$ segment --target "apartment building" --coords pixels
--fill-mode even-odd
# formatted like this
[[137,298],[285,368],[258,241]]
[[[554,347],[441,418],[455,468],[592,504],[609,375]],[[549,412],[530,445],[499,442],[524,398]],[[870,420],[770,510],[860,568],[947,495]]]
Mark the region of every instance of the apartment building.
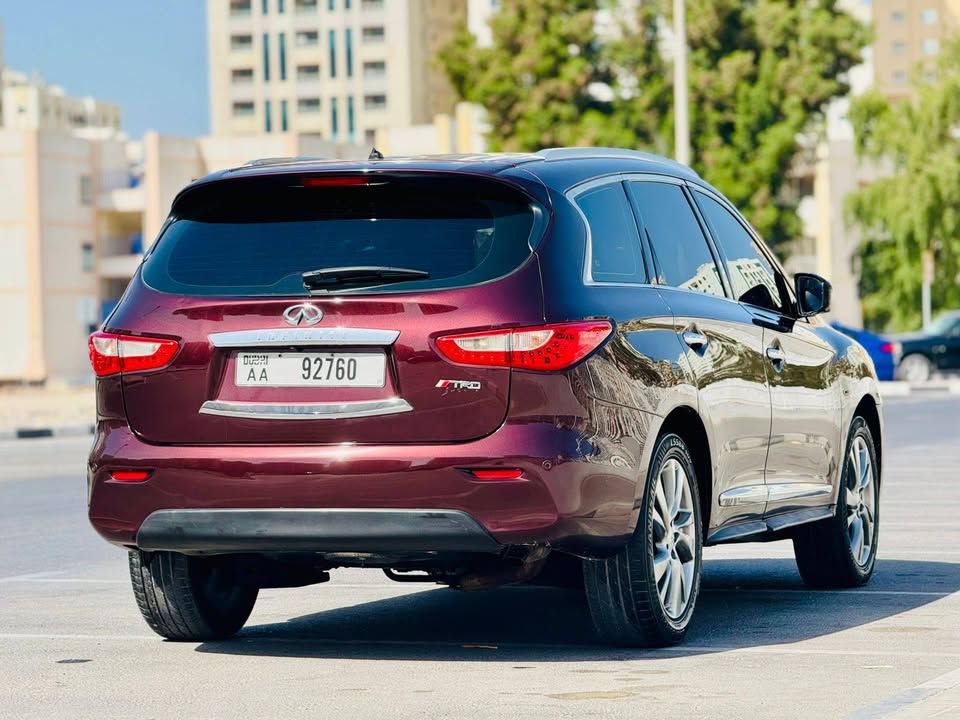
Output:
[[435,60],[438,49],[451,37],[458,23],[466,20],[466,0],[207,0],[212,134],[218,137],[292,132],[313,134],[335,141],[372,145],[379,129],[413,126],[432,122],[435,114],[452,112],[455,98]]
[[908,98],[911,93],[910,83],[913,72],[919,73],[925,79],[932,81],[936,79],[936,64],[941,45],[948,38],[960,32],[960,0],[874,0],[873,13],[875,32],[874,52],[875,86],[890,98]]
[[0,68],[0,127],[11,129],[39,129],[68,131],[85,128],[111,128],[119,131],[121,123],[121,112],[117,105],[97,100],[91,97],[78,98],[67,95],[61,86],[47,84],[41,77]]

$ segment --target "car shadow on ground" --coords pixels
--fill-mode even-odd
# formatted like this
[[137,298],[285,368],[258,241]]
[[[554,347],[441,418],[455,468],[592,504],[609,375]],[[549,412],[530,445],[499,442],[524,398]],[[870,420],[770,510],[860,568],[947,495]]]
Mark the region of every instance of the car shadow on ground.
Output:
[[797,642],[877,621],[928,604],[960,589],[960,564],[903,560],[882,560],[869,586],[853,591],[809,591],[803,586],[792,559],[726,559],[705,561],[703,586],[694,620],[682,646],[651,652],[602,646],[593,632],[583,592],[527,586],[466,593],[440,588],[305,615],[280,623],[248,626],[235,640],[203,643],[196,650],[205,653],[313,658],[538,661],[612,660],[651,654],[682,656],[726,651],[730,649]]

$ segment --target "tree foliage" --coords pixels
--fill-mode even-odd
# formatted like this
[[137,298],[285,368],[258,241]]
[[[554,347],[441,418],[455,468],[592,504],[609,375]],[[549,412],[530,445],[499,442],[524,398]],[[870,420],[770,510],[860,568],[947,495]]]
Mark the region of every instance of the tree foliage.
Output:
[[849,114],[855,129],[858,153],[882,167],[885,175],[848,197],[848,213],[863,231],[861,288],[866,319],[874,326],[904,329],[919,326],[923,252],[933,251],[935,259],[935,274],[932,289],[933,308],[960,308],[960,112],[960,39],[944,46],[938,64],[937,81],[927,82],[915,76],[913,99],[892,103],[877,93],[866,94],[855,101]]
[[[867,31],[831,0],[688,0],[691,130],[694,168],[738,205],[772,244],[777,246],[799,234],[794,201],[785,191],[790,167],[798,149],[798,134],[809,129],[829,100],[848,91],[843,74],[859,60],[859,48],[867,43]],[[501,9],[492,19],[493,46],[480,49],[465,28],[440,58],[453,84],[463,98],[485,106],[491,123],[489,142],[494,149],[531,150],[553,145],[612,145],[670,153],[673,143],[671,67],[663,51],[669,1],[641,0],[633,16],[618,21],[615,31],[599,37],[595,28],[596,12],[612,4],[603,0],[502,0]]]

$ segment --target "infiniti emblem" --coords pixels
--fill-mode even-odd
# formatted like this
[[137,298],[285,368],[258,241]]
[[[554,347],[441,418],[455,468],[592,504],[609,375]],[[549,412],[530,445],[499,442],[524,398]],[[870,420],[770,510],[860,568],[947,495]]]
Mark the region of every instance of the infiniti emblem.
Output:
[[283,313],[284,320],[289,324],[295,326],[305,325],[310,326],[317,324],[323,317],[323,313],[321,309],[315,306],[308,304],[299,304],[288,307]]

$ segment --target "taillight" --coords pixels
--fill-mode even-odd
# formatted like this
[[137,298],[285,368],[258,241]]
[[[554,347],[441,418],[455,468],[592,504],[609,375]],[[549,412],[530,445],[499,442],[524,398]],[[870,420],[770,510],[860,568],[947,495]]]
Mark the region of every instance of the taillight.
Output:
[[894,351],[894,344],[890,342],[885,342],[880,345],[880,352],[887,354],[892,354]]
[[171,360],[179,348],[179,343],[174,340],[96,332],[91,335],[88,342],[90,359],[95,374],[100,377],[123,372],[134,372],[161,368]]
[[437,347],[446,358],[455,363],[469,365],[507,367],[540,371],[562,370],[580,361],[601,345],[612,332],[612,324],[607,321],[580,321],[541,326],[442,336],[437,339]]

